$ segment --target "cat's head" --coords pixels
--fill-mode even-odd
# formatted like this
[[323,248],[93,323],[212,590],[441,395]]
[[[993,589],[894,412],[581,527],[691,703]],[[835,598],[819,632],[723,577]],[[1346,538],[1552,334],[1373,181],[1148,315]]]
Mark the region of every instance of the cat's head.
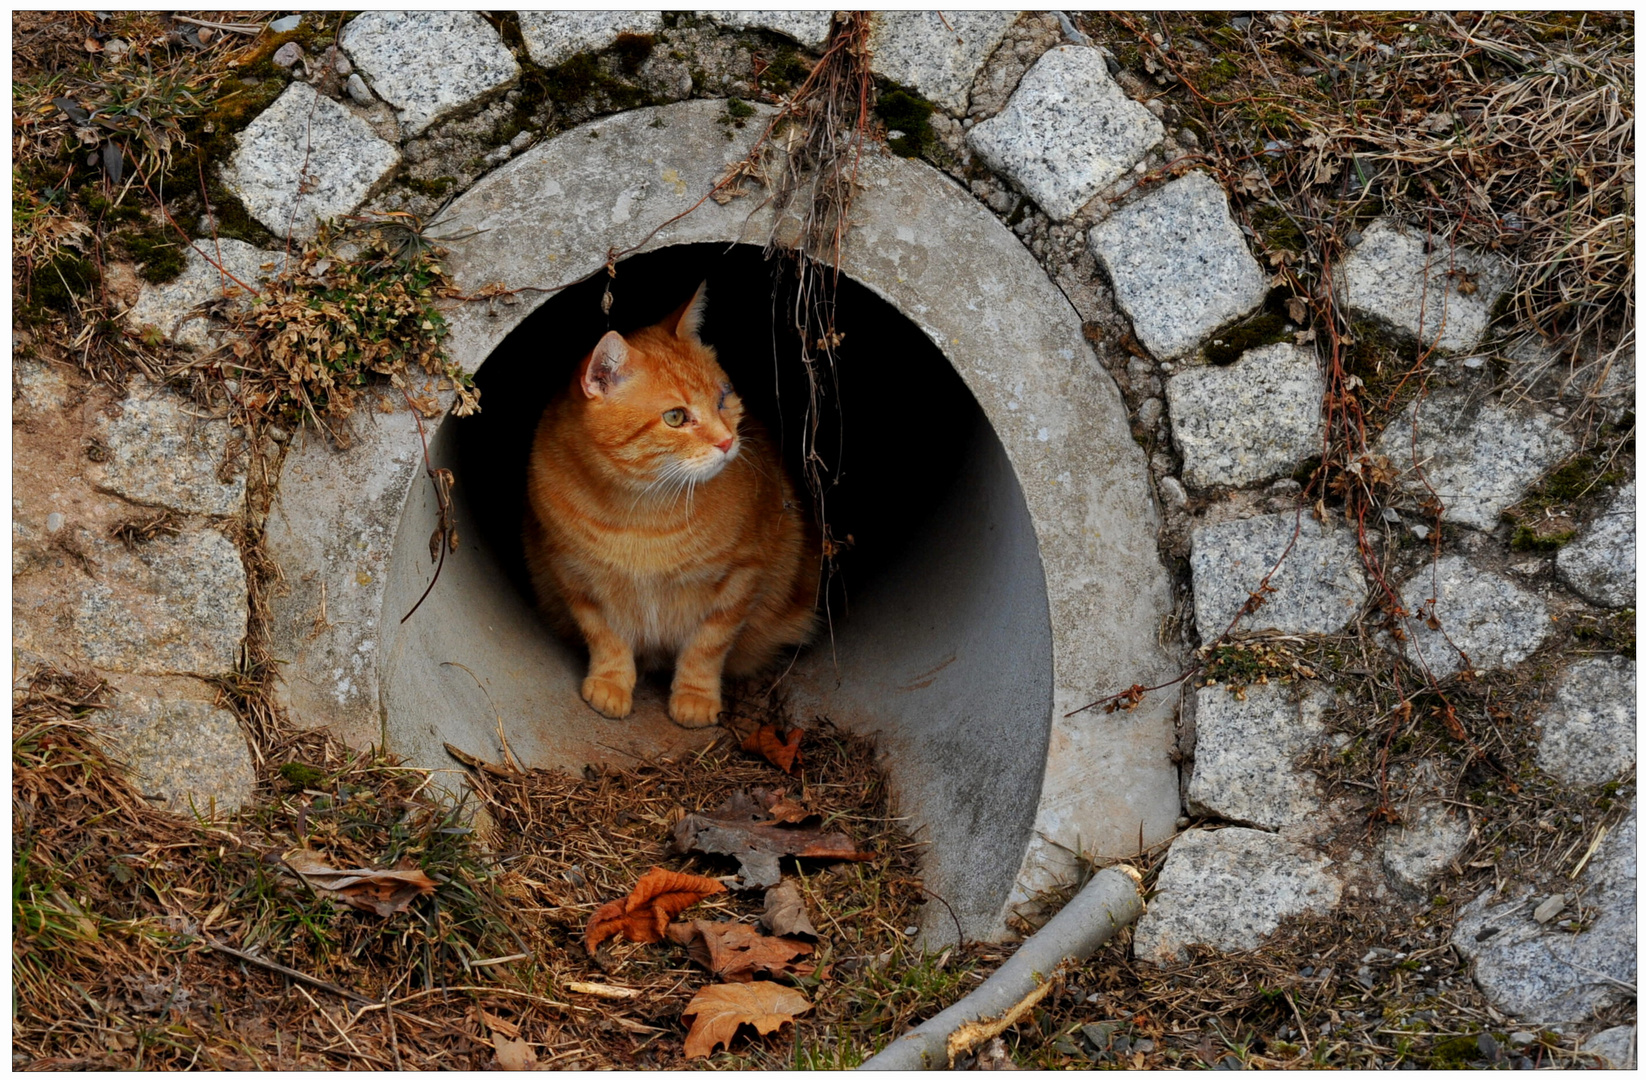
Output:
[[607,332],[580,366],[571,391],[583,399],[584,431],[616,472],[635,483],[706,481],[720,472],[742,448],[738,428],[744,410],[713,350],[698,338],[706,297],[706,281],[689,301],[659,323],[626,336]]

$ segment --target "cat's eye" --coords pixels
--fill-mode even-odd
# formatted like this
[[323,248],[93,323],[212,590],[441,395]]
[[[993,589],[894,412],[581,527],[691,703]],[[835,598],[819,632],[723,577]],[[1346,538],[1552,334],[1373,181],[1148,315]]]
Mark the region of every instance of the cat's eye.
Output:
[[689,416],[685,409],[676,407],[666,411],[662,415],[664,422],[671,427],[677,428],[683,425]]

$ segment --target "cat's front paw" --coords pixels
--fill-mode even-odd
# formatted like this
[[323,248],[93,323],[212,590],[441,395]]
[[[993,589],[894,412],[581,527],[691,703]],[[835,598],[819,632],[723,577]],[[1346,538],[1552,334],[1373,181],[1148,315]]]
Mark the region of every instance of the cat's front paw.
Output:
[[669,715],[674,722],[685,728],[698,728],[715,724],[722,707],[719,695],[711,696],[696,691],[677,690],[671,695],[669,703]]
[[582,687],[582,697],[596,710],[608,718],[622,719],[630,713],[633,701],[632,688],[623,686],[609,679],[589,675],[584,681]]

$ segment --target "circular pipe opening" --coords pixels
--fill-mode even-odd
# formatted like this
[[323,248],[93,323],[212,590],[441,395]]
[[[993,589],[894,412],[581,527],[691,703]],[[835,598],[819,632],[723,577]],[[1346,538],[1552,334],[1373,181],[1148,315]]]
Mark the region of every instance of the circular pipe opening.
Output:
[[[504,739],[523,764],[577,770],[587,764],[673,753],[705,744],[717,731],[686,731],[665,717],[668,671],[641,678],[633,715],[617,722],[596,715],[579,697],[586,656],[580,643],[555,638],[534,612],[519,542],[527,455],[540,412],[605,330],[631,331],[658,321],[707,279],[709,300],[703,332],[753,414],[770,429],[800,490],[808,429],[828,470],[822,477],[822,513],[842,551],[827,591],[824,627],[789,667],[745,688],[758,693],[775,682],[800,724],[819,716],[878,736],[882,765],[917,838],[927,843],[926,883],[955,909],[968,933],[982,935],[995,926],[1036,816],[1052,714],[1052,638],[1044,573],[1025,499],[1000,441],[964,382],[926,335],[871,290],[842,277],[835,297],[836,365],[815,372],[823,393],[816,409],[790,316],[795,303],[794,281],[756,247],[700,244],[665,248],[619,264],[609,320],[601,311],[605,274],[559,292],[511,332],[477,371],[484,409],[474,417],[446,422],[429,443],[431,465],[453,470],[462,549],[415,616],[390,634],[383,670],[384,725],[399,750],[429,761],[445,742],[496,761]],[[410,609],[428,581],[427,484],[414,485],[392,555],[385,616]]]

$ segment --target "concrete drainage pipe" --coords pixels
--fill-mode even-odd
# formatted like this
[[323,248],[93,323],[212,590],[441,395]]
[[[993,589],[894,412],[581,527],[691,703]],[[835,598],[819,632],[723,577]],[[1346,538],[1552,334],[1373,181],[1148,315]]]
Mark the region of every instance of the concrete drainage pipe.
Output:
[[[849,331],[840,364],[843,453],[861,481],[841,502],[867,543],[831,639],[802,654],[786,690],[797,713],[880,733],[883,765],[916,836],[927,843],[926,885],[950,902],[969,938],[999,938],[1011,907],[1072,876],[1075,854],[1121,856],[1170,835],[1178,808],[1171,702],[1151,700],[1132,712],[1066,714],[1096,697],[1169,676],[1174,664],[1156,642],[1171,590],[1155,546],[1157,514],[1118,392],[1083,340],[1078,316],[1013,234],[946,177],[921,163],[875,154],[865,159],[842,262],[841,319]],[[513,535],[524,441],[544,398],[564,377],[604,281],[561,290],[602,270],[609,252],[641,247],[619,270],[613,325],[639,325],[708,276],[712,341],[717,311],[745,397],[765,395],[774,428],[795,422],[771,353],[775,279],[755,252],[772,227],[758,192],[722,205],[710,200],[677,221],[755,141],[763,118],[730,129],[717,102],[699,101],[614,115],[565,133],[514,159],[457,200],[434,231],[451,239],[448,270],[471,295],[491,283],[542,288],[454,310],[449,348],[486,390],[481,417],[428,423],[431,462],[455,470],[464,544],[415,618],[400,622],[429,583],[428,539],[438,520],[414,420],[406,411],[371,417],[345,453],[308,441],[289,453],[267,536],[290,587],[272,608],[293,715],[332,724],[355,743],[380,741],[422,767],[449,768],[442,743],[497,760],[500,729],[524,764],[577,769],[592,761],[675,751],[701,738],[666,722],[658,693],[622,723],[592,714],[577,696],[578,658],[544,632],[523,596]],[[925,929],[938,941],[953,927],[945,912]]]

